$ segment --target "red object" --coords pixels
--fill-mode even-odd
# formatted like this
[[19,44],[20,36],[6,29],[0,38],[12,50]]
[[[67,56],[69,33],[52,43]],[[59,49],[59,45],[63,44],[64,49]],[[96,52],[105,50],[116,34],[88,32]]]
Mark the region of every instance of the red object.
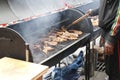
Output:
[[2,24],[0,24],[0,27],[5,27],[9,25],[6,23]]
[[23,19],[24,21],[28,21],[31,20],[31,17]]
[[68,4],[68,3],[63,0],[63,2],[66,8],[67,7],[68,9],[72,7]]

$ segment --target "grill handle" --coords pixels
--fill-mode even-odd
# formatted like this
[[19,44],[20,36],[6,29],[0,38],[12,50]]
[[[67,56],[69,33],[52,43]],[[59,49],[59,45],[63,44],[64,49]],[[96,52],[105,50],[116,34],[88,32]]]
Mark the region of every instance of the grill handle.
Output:
[[66,27],[68,28],[76,24],[82,20],[89,16],[89,13],[86,13],[86,14],[77,19],[67,26]]
[[28,51],[29,46],[27,42],[26,44],[26,50],[25,54],[26,58],[26,61],[29,62],[29,49]]

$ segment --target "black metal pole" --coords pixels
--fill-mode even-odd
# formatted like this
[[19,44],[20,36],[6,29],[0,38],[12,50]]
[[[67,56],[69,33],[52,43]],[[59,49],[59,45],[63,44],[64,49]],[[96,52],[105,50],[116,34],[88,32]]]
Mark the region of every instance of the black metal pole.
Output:
[[86,43],[86,55],[85,68],[85,80],[89,80],[90,76],[90,40],[87,45]]

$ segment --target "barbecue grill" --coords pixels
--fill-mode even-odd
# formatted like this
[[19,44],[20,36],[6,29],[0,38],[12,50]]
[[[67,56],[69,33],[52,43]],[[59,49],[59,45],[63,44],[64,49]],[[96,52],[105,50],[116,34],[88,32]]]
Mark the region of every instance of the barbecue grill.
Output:
[[[39,6],[39,3],[41,3],[41,0],[38,0],[34,3],[33,4],[32,0],[29,1],[25,0],[18,1],[20,0],[1,0],[1,7],[0,9],[2,12],[0,16],[2,20],[1,22],[0,20],[0,27],[1,27],[1,24],[3,24],[2,26],[7,25],[6,23],[7,23],[10,25],[6,28],[0,28],[0,50],[0,57],[8,56],[11,57],[24,60],[26,59],[26,49],[30,50],[29,51],[29,61],[32,61],[36,63],[44,64],[50,66],[52,66],[56,64],[62,59],[71,54],[80,47],[85,46],[87,47],[86,52],[87,57],[86,58],[86,66],[87,64],[86,74],[89,73],[89,54],[87,53],[90,53],[89,48],[90,45],[89,44],[90,40],[95,39],[98,35],[96,37],[96,34],[97,33],[98,34],[98,30],[94,30],[95,33],[93,35],[95,36],[91,36],[91,34],[93,31],[93,28],[89,19],[87,18],[68,28],[67,27],[67,26],[80,17],[84,15],[85,11],[83,10],[86,10],[91,7],[87,7],[86,5],[81,6],[82,4],[81,5],[80,3],[80,7],[66,10],[66,6],[69,7],[66,5],[67,4],[60,1],[61,3],[58,7],[58,9],[63,10],[60,12],[52,12],[52,10],[45,12],[47,13],[48,12],[49,14],[41,15],[41,13],[43,14],[47,7],[49,8],[49,6],[45,7]],[[36,49],[35,46],[35,44],[40,44],[36,46],[36,47],[40,47],[45,46],[41,43],[41,39],[43,41],[50,36],[52,36],[49,34],[57,34],[54,32],[61,30],[63,26],[65,30],[76,30],[84,32],[76,38],[78,39],[72,40],[68,40],[64,42],[60,42],[57,46],[54,46],[54,50],[50,51],[46,54],[42,51],[42,48]],[[23,22],[24,19],[30,19],[32,16],[32,20],[27,21]],[[39,18],[33,18],[35,14]],[[21,23],[18,23],[16,25],[16,20]],[[57,3],[59,2],[56,0],[56,4]],[[90,2],[86,0],[85,2]],[[19,3],[17,6],[16,3]],[[28,43],[28,45],[25,44]],[[94,0],[89,0],[92,1]],[[80,1],[83,2],[85,1]],[[88,76],[90,75],[85,75]],[[7,14],[7,18],[6,16]],[[4,52],[4,56],[3,54]]]
[[41,46],[40,40],[42,40],[44,36],[49,36],[51,35],[47,35],[52,31],[54,32],[57,28],[58,31],[63,25],[65,29],[66,27],[66,26],[70,24],[77,19],[83,15],[83,13],[82,12],[77,10],[78,9],[70,9],[57,13],[51,14],[44,16],[25,22],[9,26],[7,27],[14,30],[24,38],[25,42],[29,44],[29,46],[33,59],[34,62],[37,63],[44,64],[50,66],[52,66],[56,64],[62,59],[70,54],[71,54],[78,48],[84,46],[88,43],[90,38],[90,34],[92,31],[92,26],[90,22],[87,18],[68,28],[66,29],[69,30],[79,30],[83,32],[78,38],[79,39],[74,40],[70,40],[56,44],[58,45],[53,48],[55,49],[51,51],[46,54],[42,51],[38,49],[39,50],[34,49],[34,44],[40,44]]

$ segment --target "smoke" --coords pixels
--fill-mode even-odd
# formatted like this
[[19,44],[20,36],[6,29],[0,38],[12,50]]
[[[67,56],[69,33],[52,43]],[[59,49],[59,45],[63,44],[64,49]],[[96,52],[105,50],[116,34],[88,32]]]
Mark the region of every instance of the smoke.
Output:
[[[49,29],[54,26],[57,26],[55,27],[59,26],[59,24],[57,25],[55,24],[60,21],[61,15],[58,13],[50,14],[53,12],[60,9],[65,8],[65,6],[64,2],[65,2],[71,5],[76,4],[80,1],[78,0],[46,0],[48,1],[44,0],[9,0],[8,2],[11,8],[11,9],[16,16],[20,19],[27,18],[25,17],[29,14],[30,15],[45,14],[45,16],[42,16],[36,19],[28,21],[29,22],[25,22],[10,26],[10,28],[12,28],[21,34],[26,41],[26,42],[31,43],[36,42],[36,40],[38,40],[41,35],[45,34],[48,30]],[[48,15],[45,13],[49,13]],[[82,1],[79,2],[81,3],[84,1],[80,2]]]
[[33,43],[37,41],[38,39],[39,41],[40,36],[41,36],[47,33],[50,28],[54,26],[54,27],[58,27],[59,25],[60,24],[56,24],[60,21],[61,17],[60,13],[56,13],[54,14],[48,15],[40,17],[36,19],[31,20],[26,22],[21,23],[9,26],[11,28],[15,30],[22,35],[26,42],[29,43]]

